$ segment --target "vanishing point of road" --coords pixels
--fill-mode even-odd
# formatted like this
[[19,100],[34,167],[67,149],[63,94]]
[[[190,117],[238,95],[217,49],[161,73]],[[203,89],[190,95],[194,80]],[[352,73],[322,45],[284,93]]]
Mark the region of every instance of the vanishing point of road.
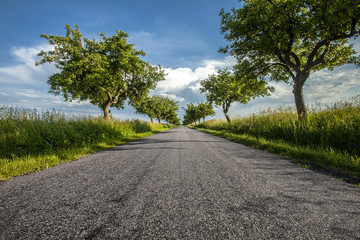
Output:
[[360,239],[360,188],[355,186],[300,167],[288,160],[273,154],[256,150],[227,140],[184,127],[178,127],[110,150],[96,153],[72,162],[64,164],[36,173],[15,178],[0,184],[0,239],[177,239]]

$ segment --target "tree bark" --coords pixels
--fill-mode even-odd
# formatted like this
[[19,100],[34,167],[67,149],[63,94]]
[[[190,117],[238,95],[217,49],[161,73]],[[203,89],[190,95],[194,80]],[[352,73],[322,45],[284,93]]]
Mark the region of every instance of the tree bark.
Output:
[[226,114],[224,111],[224,114],[228,123],[231,123],[231,120],[229,115],[226,111]]
[[158,119],[159,124],[161,124],[161,120],[163,119],[159,118]]
[[150,117],[151,122],[153,125],[153,118]]
[[110,120],[110,114],[109,109],[110,103],[106,104],[105,104],[103,108],[104,118],[107,122],[108,121]]
[[303,91],[303,87],[310,73],[302,72],[298,74],[297,74],[295,80],[294,78],[293,93],[294,95],[296,108],[299,119],[307,116],[307,109],[305,104]]
[[230,106],[230,102],[223,102],[223,111],[225,116],[228,123],[231,123],[231,121],[230,117],[228,113]]
[[[113,102],[114,104],[113,98],[110,92],[108,90],[106,93],[108,98],[107,102],[104,104],[102,110],[103,108],[104,118],[107,122],[108,121],[110,120],[110,116],[109,107],[110,107]],[[117,103],[117,98],[116,101]]]

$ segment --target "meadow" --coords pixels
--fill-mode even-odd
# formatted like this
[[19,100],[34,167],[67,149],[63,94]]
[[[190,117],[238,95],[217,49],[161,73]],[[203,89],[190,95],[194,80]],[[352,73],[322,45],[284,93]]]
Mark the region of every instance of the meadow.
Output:
[[310,110],[306,118],[299,119],[293,108],[289,108],[281,107],[277,109],[269,109],[245,118],[234,119],[230,125],[224,120],[212,120],[198,124],[195,127],[214,134],[222,136],[234,141],[241,142],[259,149],[280,154],[284,156],[299,160],[299,164],[308,167],[320,167],[334,173],[338,173],[359,178],[360,173],[360,102],[358,96],[348,101],[338,102],[329,106],[318,106],[314,109]]
[[171,126],[159,124],[152,124],[138,120],[133,120],[121,121],[114,119],[107,121],[100,117],[80,116],[68,116],[58,111],[21,109],[10,107],[1,107],[0,113],[0,181],[4,181],[12,177],[42,170],[59,164],[63,162],[68,162],[100,150],[103,150],[159,132],[166,130]]

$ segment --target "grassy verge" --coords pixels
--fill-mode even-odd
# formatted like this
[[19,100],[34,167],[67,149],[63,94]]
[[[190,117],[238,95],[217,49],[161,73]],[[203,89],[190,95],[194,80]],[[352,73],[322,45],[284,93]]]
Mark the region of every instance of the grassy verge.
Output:
[[45,111],[40,113],[34,110],[30,111],[5,107],[0,110],[0,181],[5,181],[12,177],[31,173],[55,166],[63,162],[68,162],[98,151],[107,149],[169,129],[170,127],[166,125],[152,124],[138,120],[128,121],[117,121],[119,120],[105,121],[101,118],[83,117],[68,117],[56,111],[51,112]]
[[247,118],[237,119],[230,124],[220,120],[212,120],[196,125],[195,128],[216,135],[262,150],[278,154],[295,160],[299,165],[329,174],[348,182],[360,184],[360,105],[358,102],[344,103],[337,103],[330,107],[310,112],[307,118],[299,120],[293,110],[283,108],[276,110],[271,110],[253,115]]

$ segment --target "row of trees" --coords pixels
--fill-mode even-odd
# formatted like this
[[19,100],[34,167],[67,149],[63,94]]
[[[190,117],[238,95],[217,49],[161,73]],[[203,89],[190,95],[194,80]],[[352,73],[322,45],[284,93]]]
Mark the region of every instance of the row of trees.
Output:
[[173,124],[178,125],[180,124],[180,120],[177,115],[178,109],[179,111],[178,102],[167,97],[157,96],[151,96],[153,97],[148,97],[138,104],[135,104],[134,107],[135,108],[137,113],[147,115],[150,119],[152,124],[155,117],[157,119],[160,124],[162,120],[164,120],[169,124]]
[[187,106],[188,107],[184,108],[185,112],[183,123],[185,125],[191,124],[195,123],[199,121],[199,123],[202,118],[204,122],[207,116],[214,116],[215,114],[212,103],[207,102],[209,103],[198,103],[198,105],[194,105],[193,103],[187,104]]
[[[233,9],[229,12],[221,11],[221,31],[231,44],[219,50],[222,53],[229,53],[238,60],[232,72],[225,69],[219,70],[218,74],[211,75],[206,79],[201,81],[201,92],[205,94],[208,102],[222,108],[228,122],[232,121],[228,113],[231,103],[238,102],[245,104],[254,97],[269,95],[274,89],[267,86],[267,80],[282,81],[292,84],[296,108],[299,118],[306,117],[307,111],[304,99],[303,87],[312,72],[324,69],[332,70],[336,67],[351,63],[360,66],[360,58],[353,49],[353,44],[349,44],[348,39],[358,37],[360,32],[360,1],[338,0],[329,1],[315,0],[281,1],[263,0],[238,0],[244,4],[240,9]],[[190,103],[187,108],[184,122],[191,123],[197,120],[193,113],[194,106]]]
[[232,72],[225,69],[201,81],[201,92],[206,94],[207,101],[221,107],[229,124],[231,120],[228,113],[231,103],[238,102],[245,104],[254,97],[269,95],[274,89],[267,86],[267,80],[282,81],[292,84],[296,108],[299,118],[306,117],[307,111],[304,99],[303,87],[312,72],[327,69],[332,70],[336,67],[351,63],[360,65],[360,58],[353,49],[353,44],[349,44],[348,39],[358,37],[360,32],[360,0],[335,0],[331,1],[315,0],[281,1],[263,0],[238,0],[244,4],[240,9],[233,9],[229,12],[221,11],[221,32],[231,44],[218,51],[222,53],[229,53],[238,60]]
[[[231,121],[228,113],[231,103],[238,102],[245,104],[255,97],[268,95],[274,90],[265,84],[270,80],[292,83],[298,117],[306,117],[307,111],[302,88],[312,72],[324,69],[332,70],[349,62],[360,66],[360,58],[348,40],[360,36],[360,0],[335,0],[331,1],[315,0],[282,1],[266,0],[239,0],[243,7],[226,12],[221,9],[221,33],[232,43],[218,51],[228,53],[238,59],[233,71],[224,69],[202,81],[201,82],[201,92],[205,93],[208,103],[222,108],[227,120]],[[35,64],[53,63],[61,71],[49,77],[50,92],[64,97],[66,101],[87,100],[103,109],[105,119],[109,119],[109,107],[123,108],[126,101],[140,113],[147,114],[151,119],[156,118],[160,121],[164,119],[169,122],[176,122],[176,118],[170,110],[160,104],[156,109],[164,109],[162,114],[155,114],[149,110],[149,103],[157,104],[161,97],[148,98],[149,91],[155,88],[158,82],[166,78],[161,66],[155,67],[140,59],[145,53],[134,48],[134,44],[127,43],[128,34],[118,30],[114,36],[108,37],[101,33],[99,41],[83,38],[77,25],[74,30],[66,24],[66,36],[42,35],[54,47],[50,51],[41,51],[38,56],[42,59]],[[201,119],[194,112],[196,107],[189,104],[186,113],[186,122],[192,122]],[[176,110],[175,103],[163,97],[164,104]]]

